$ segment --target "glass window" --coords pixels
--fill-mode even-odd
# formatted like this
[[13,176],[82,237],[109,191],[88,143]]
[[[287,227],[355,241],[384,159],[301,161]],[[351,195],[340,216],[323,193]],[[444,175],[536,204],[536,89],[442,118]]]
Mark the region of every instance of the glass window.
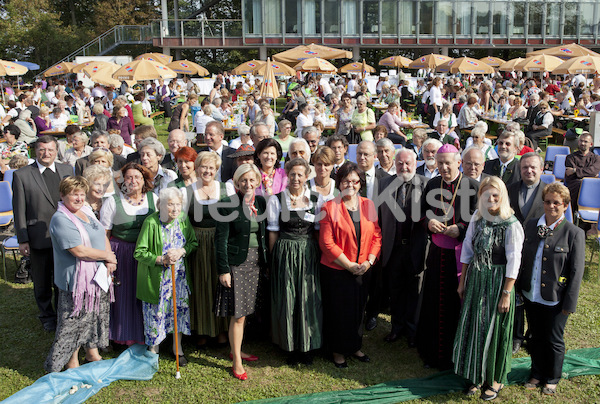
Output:
[[244,20],[246,34],[261,34],[262,16],[261,4],[261,0],[246,0],[244,5],[245,5],[244,11],[245,17],[245,22]]
[[580,3],[580,13],[579,11],[580,19],[580,35],[594,35],[595,25],[597,20],[594,17],[594,4],[588,3]]
[[560,3],[547,3],[546,26],[546,35],[552,36],[556,37],[560,35]]
[[513,11],[512,16],[513,14],[513,30],[512,34],[517,35],[524,35],[525,31],[526,2],[516,2],[512,4]]
[[302,14],[300,12],[300,0],[284,0],[285,8],[285,23],[286,33],[292,34],[296,34],[300,33],[301,23],[301,18]]
[[568,3],[564,3],[564,36],[575,36],[577,32],[577,3],[573,2]]
[[464,3],[458,3],[455,5],[456,19],[456,34],[466,36],[471,35],[471,4],[466,2]]
[[434,21],[433,17],[434,17],[433,13],[434,1],[424,1],[420,3],[420,27],[419,32],[423,35],[430,35],[434,34]]
[[416,34],[416,15],[417,7],[418,3],[413,1],[403,1],[399,3],[400,9],[400,35],[412,35]]
[[504,2],[494,2],[493,5],[493,12],[492,16],[493,28],[493,35],[499,35],[506,36],[507,30],[508,4]]
[[265,34],[281,34],[281,6],[282,2],[279,0],[263,0],[264,4],[265,28]]
[[339,35],[340,31],[340,8],[339,4],[337,0],[324,0],[324,8],[323,10],[325,18],[325,22],[324,27],[325,33],[334,34]]
[[[304,33],[309,35],[314,34],[321,34],[321,0],[304,0],[304,11],[303,15],[304,19]],[[300,7],[301,2],[302,1],[298,0],[298,6]],[[300,15],[300,12],[297,14]]]
[[487,35],[489,34],[489,27],[490,7],[490,3],[474,2],[473,5],[476,18],[476,34],[480,34]]
[[363,34],[379,34],[379,0],[363,0]]
[[529,35],[541,35],[543,23],[543,10],[544,4],[540,3],[530,2],[529,7],[528,31]]
[[344,0],[342,14],[343,12],[344,30],[344,35],[358,35],[358,23],[359,19],[358,12],[358,5],[356,0]]
[[437,34],[443,36],[448,36],[452,35],[453,17],[453,3],[448,1],[439,1],[437,4],[437,25],[436,23]]
[[395,0],[383,0],[381,4],[381,33],[384,35],[395,35],[397,30],[397,12],[398,2]]

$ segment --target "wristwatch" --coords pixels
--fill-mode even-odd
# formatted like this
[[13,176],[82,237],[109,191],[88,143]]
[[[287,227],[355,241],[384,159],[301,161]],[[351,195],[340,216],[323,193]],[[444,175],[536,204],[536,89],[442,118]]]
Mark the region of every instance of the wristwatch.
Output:
[[502,292],[504,295],[510,295],[511,293],[511,291],[503,289]]
[[374,265],[374,260],[370,260],[370,258],[368,261],[371,267],[372,266]]

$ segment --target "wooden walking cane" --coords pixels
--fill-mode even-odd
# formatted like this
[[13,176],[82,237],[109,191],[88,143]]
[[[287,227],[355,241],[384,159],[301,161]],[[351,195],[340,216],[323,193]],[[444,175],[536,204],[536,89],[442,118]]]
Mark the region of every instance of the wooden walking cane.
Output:
[[179,379],[181,378],[179,366],[179,357],[178,344],[179,346],[178,337],[177,312],[176,302],[175,269],[175,265],[173,264],[171,265],[172,283],[173,311],[174,311],[174,337],[175,343],[176,365],[176,374],[175,378]]

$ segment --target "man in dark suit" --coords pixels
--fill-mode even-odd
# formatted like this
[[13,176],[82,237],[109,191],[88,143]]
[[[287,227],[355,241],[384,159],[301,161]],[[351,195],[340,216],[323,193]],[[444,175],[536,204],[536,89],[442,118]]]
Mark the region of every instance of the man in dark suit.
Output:
[[187,139],[184,131],[180,129],[175,129],[171,131],[170,130],[167,140],[169,151],[170,152],[166,155],[161,163],[162,169],[169,169],[177,172],[177,167],[174,155],[179,149],[187,145]]
[[215,179],[218,181],[225,182],[233,178],[235,168],[233,159],[226,158],[237,150],[223,145],[222,141],[223,141],[225,132],[222,123],[218,121],[213,121],[206,124],[205,132],[204,136],[207,147],[199,151],[213,151],[217,153],[221,159],[222,162]]
[[326,138],[326,146],[330,147],[333,151],[335,155],[335,159],[333,165],[334,166],[331,173],[331,178],[335,179],[337,172],[342,165],[347,161],[346,156],[348,151],[349,145],[348,141],[345,136],[337,135],[332,135]]
[[[107,132],[101,131],[94,131],[91,137],[91,143],[94,150],[98,148],[103,148],[109,150],[110,145]],[[75,175],[82,175],[84,170],[90,165],[89,160],[89,155],[84,157],[77,159],[75,166]],[[115,155],[113,152],[113,165],[112,167],[113,171],[118,171],[126,164],[127,160],[123,157],[119,155]]]
[[[507,188],[511,207],[515,211],[515,216],[525,228],[529,221],[533,220],[537,221],[544,213],[544,206],[542,198],[542,191],[545,185],[540,180],[543,168],[543,161],[542,157],[535,153],[531,152],[523,155],[520,162],[521,180],[512,184]],[[518,302],[515,308],[513,338],[513,355],[518,352],[525,338],[525,321],[524,306]]]
[[480,183],[485,178],[490,175],[483,173],[484,166],[485,162],[485,158],[482,150],[475,146],[471,146],[464,151],[462,155],[462,167],[464,175],[473,179]]
[[379,183],[379,195],[386,200],[379,207],[379,222],[382,233],[382,249],[380,260],[389,293],[392,328],[390,333],[384,339],[388,342],[399,340],[401,332],[407,333],[409,347],[414,347],[416,334],[427,238],[426,230],[420,223],[420,205],[427,178],[416,174],[416,154],[410,149],[401,149],[395,156],[396,175],[382,179]]
[[[49,223],[57,208],[60,197],[59,192],[59,185],[62,178],[67,177],[73,174],[73,168],[69,165],[55,162],[57,155],[58,145],[56,139],[52,136],[42,136],[35,142],[36,162],[20,169],[15,172],[12,185],[15,228],[21,255],[30,257],[35,299],[40,312],[39,317],[45,330],[50,332],[56,329],[56,312],[52,305],[52,291],[54,283],[53,272],[54,265],[51,240],[49,234]],[[57,304],[58,290],[54,286],[55,296],[55,305]]]
[[[375,143],[371,141],[363,141],[358,144],[356,151],[356,159],[358,167],[365,173],[366,183],[366,187],[360,190],[362,196],[372,200],[377,200],[379,191],[379,182],[390,176],[385,171],[374,166],[376,151]],[[381,270],[381,265],[377,262],[371,269],[371,278],[369,288],[369,294],[366,309],[366,318],[365,329],[369,331],[373,330],[377,325],[377,317],[386,299]]]
[[517,146],[519,142],[516,136],[515,132],[504,130],[498,139],[498,159],[488,160],[485,164],[483,172],[487,174],[496,176],[501,178],[507,187],[521,179],[520,164],[519,160],[515,158],[517,151]]
[[539,102],[540,104],[540,98],[539,94],[532,94],[529,99],[530,107],[528,108],[526,117],[528,124],[525,133],[529,132],[533,130],[534,121],[540,110]]
[[421,150],[422,150],[422,155],[425,163],[420,166],[416,168],[416,174],[422,175],[429,179],[440,175],[437,167],[436,154],[438,150],[442,145],[442,144],[438,139],[428,138],[423,142]]

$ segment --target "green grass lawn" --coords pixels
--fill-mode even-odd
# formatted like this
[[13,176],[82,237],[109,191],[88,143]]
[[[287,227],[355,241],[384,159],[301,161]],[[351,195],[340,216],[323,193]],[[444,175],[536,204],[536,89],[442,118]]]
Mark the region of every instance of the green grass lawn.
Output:
[[[284,353],[268,341],[247,340],[244,345],[244,351],[260,356],[259,362],[247,365],[249,380],[241,382],[233,378],[230,370],[231,362],[228,358],[229,348],[195,350],[190,340],[184,340],[184,350],[190,363],[181,372],[181,380],[174,379],[175,364],[169,353],[169,346],[164,346],[159,363],[160,369],[151,381],[118,381],[103,389],[89,401],[100,403],[182,402],[222,403],[335,390],[356,389],[391,380],[422,377],[433,374],[434,370],[424,369],[415,349],[409,349],[403,339],[391,344],[382,341],[390,328],[389,315],[380,315],[378,328],[364,335],[364,351],[371,356],[373,362],[366,364],[349,360],[349,369],[337,369],[325,358],[317,357],[312,366],[287,366]],[[31,285],[18,285],[0,280],[0,328],[2,332],[0,343],[0,401],[44,376],[43,363],[53,341],[53,335],[43,331],[38,319]],[[580,295],[578,310],[568,322],[565,339],[568,349],[600,346],[600,284],[598,280],[598,253],[596,252],[593,266],[587,269]],[[584,403],[600,402],[600,376],[584,376],[562,381],[559,387],[559,402]],[[501,392],[501,402],[522,403],[552,402],[552,398],[543,400],[539,392],[527,392],[520,386],[510,386]],[[433,397],[423,402],[462,402],[466,400],[460,393]],[[14,279],[15,266],[9,254],[8,267],[8,279]],[[588,241],[587,262],[592,248],[598,248],[590,237]],[[118,356],[118,352],[102,355],[108,358]],[[523,349],[517,356],[527,356]]]

